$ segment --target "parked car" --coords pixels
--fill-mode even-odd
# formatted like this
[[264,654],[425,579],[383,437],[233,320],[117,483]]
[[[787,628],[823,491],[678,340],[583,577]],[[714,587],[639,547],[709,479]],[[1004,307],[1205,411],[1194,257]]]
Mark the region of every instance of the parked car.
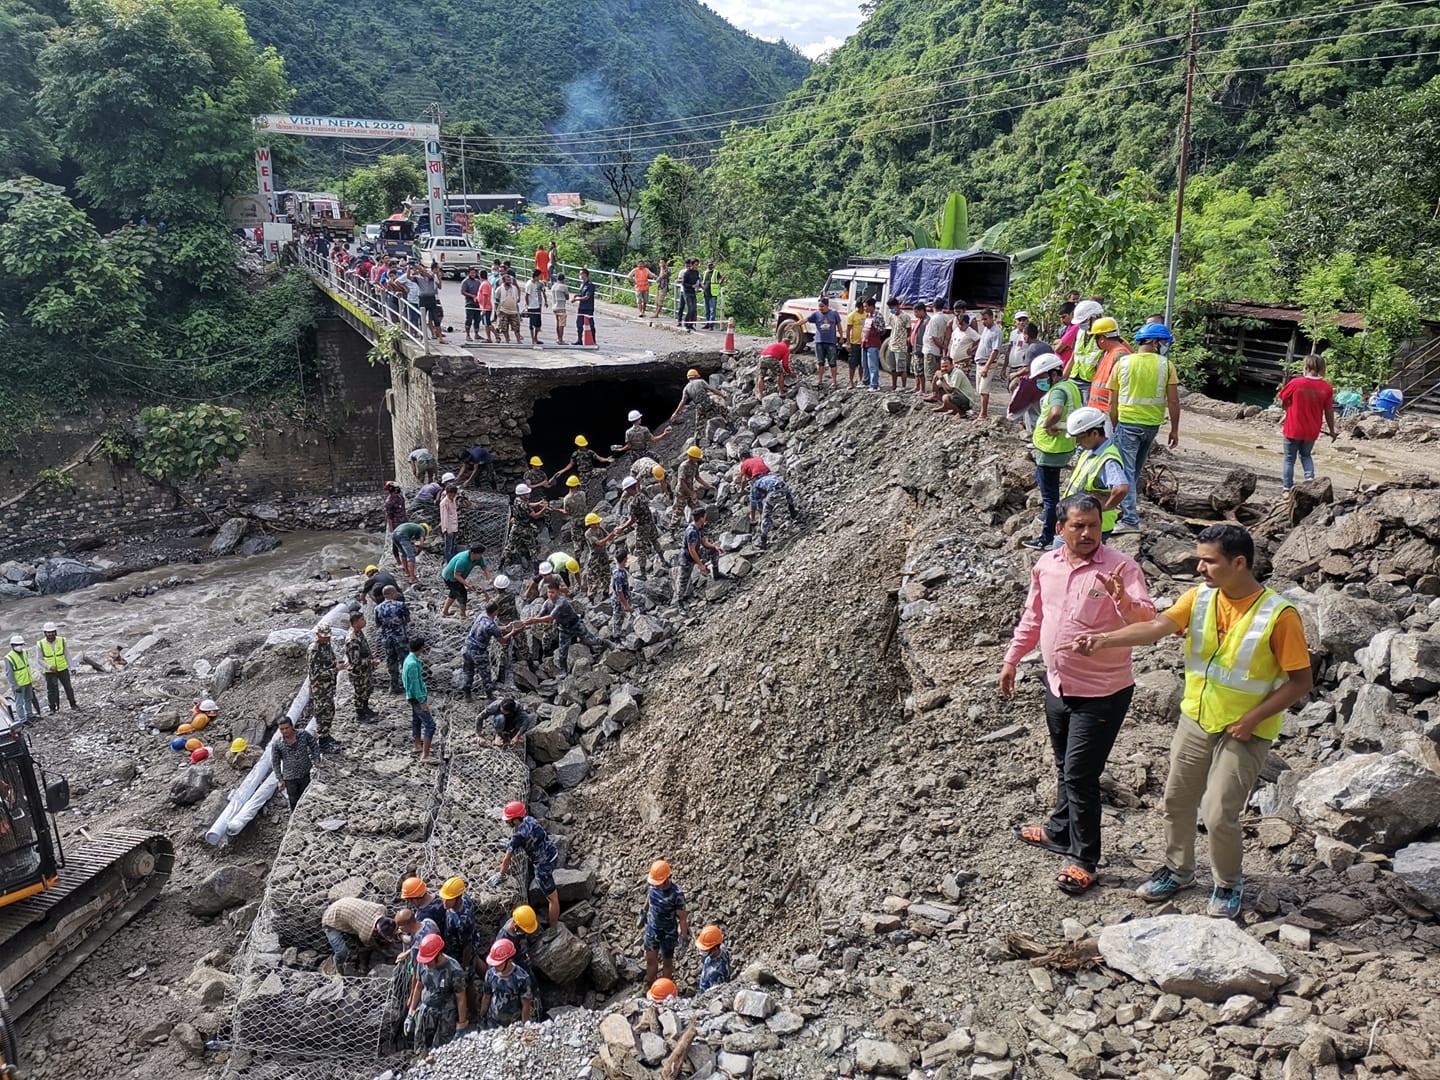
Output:
[[428,233],[416,241],[419,262],[425,267],[437,270],[443,276],[460,278],[472,267],[481,267],[486,261],[479,250],[467,236],[437,236]]

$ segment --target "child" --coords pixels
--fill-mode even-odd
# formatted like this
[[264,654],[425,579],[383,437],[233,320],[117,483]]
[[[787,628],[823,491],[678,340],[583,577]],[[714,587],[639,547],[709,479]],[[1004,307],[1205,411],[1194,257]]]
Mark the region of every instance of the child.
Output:
[[1324,377],[1326,366],[1324,359],[1312,353],[1304,358],[1302,375],[1287,382],[1277,395],[1285,416],[1283,425],[1284,461],[1282,472],[1282,488],[1288,493],[1293,486],[1295,459],[1299,457],[1306,480],[1314,480],[1315,474],[1312,452],[1323,423],[1333,443],[1337,435],[1333,387]]

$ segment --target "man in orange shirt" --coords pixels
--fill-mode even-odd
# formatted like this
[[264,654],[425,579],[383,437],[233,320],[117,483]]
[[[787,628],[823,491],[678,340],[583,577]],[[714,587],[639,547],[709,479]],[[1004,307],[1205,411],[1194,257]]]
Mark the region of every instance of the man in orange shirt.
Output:
[[1095,376],[1090,386],[1087,404],[1107,415],[1106,432],[1107,439],[1113,434],[1113,425],[1109,422],[1110,404],[1115,395],[1110,385],[1114,368],[1120,359],[1131,354],[1131,350],[1120,337],[1117,321],[1107,316],[1096,319],[1091,326],[1091,336],[1099,347],[1101,355],[1097,364]]
[[1280,734],[1285,710],[1313,689],[1311,661],[1300,617],[1294,606],[1258,581],[1253,575],[1254,541],[1239,525],[1219,524],[1205,528],[1196,538],[1197,569],[1206,582],[1182,595],[1175,605],[1154,619],[1107,632],[1078,634],[1070,647],[1085,657],[1098,650],[1151,644],[1180,633],[1184,635],[1185,688],[1178,725],[1172,741],[1163,808],[1166,843],[1166,860],[1137,891],[1146,902],[1164,902],[1195,883],[1196,809],[1205,821],[1211,854],[1213,888],[1207,911],[1212,917],[1235,918],[1241,911],[1244,881],[1242,874],[1243,836],[1239,818],[1275,738]]
[[549,275],[551,258],[549,250],[538,246],[534,258],[534,264],[536,272],[536,277],[539,281],[549,283]]
[[645,261],[641,259],[636,265],[629,276],[634,283],[639,317],[643,317],[647,315],[650,287],[650,272]]

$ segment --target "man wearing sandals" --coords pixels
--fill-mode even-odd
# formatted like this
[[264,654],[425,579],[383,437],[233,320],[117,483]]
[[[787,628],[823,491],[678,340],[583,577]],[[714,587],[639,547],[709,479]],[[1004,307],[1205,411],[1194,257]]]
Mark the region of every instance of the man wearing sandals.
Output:
[[1102,544],[1101,504],[1091,495],[1070,496],[1059,504],[1057,517],[1063,546],[1041,555],[1032,570],[1028,596],[1000,671],[1000,692],[1008,698],[1014,691],[1017,663],[1039,643],[1043,659],[1046,721],[1056,761],[1057,791],[1055,808],[1045,825],[1023,825],[1016,830],[1021,841],[1068,856],[1071,861],[1056,878],[1065,893],[1082,894],[1095,885],[1101,852],[1100,778],[1135,691],[1130,651],[1126,648],[1099,656],[1082,656],[1068,646],[1078,638],[1099,636],[1138,622],[1149,626],[1156,613],[1140,568],[1132,558]]
[[1253,577],[1254,544],[1249,532],[1236,524],[1207,526],[1196,538],[1197,569],[1206,583],[1182,595],[1163,615],[1115,631],[1082,633],[1066,648],[1096,660],[1103,650],[1124,650],[1183,633],[1186,674],[1181,713],[1172,743],[1163,807],[1167,858],[1137,891],[1146,902],[1163,902],[1195,883],[1196,811],[1204,819],[1209,840],[1213,885],[1207,911],[1212,917],[1233,918],[1240,914],[1243,896],[1241,812],[1283,723],[1283,712],[1314,688],[1310,656],[1299,614],[1290,603]]

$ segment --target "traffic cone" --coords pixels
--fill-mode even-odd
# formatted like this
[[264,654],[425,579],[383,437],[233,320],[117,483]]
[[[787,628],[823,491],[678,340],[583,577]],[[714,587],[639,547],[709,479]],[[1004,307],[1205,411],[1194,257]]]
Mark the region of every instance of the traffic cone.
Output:
[[592,347],[596,345],[594,333],[593,319],[587,317],[584,324],[583,341],[585,346]]
[[723,352],[727,356],[734,356],[735,352],[735,321],[733,317],[727,318],[727,326]]

